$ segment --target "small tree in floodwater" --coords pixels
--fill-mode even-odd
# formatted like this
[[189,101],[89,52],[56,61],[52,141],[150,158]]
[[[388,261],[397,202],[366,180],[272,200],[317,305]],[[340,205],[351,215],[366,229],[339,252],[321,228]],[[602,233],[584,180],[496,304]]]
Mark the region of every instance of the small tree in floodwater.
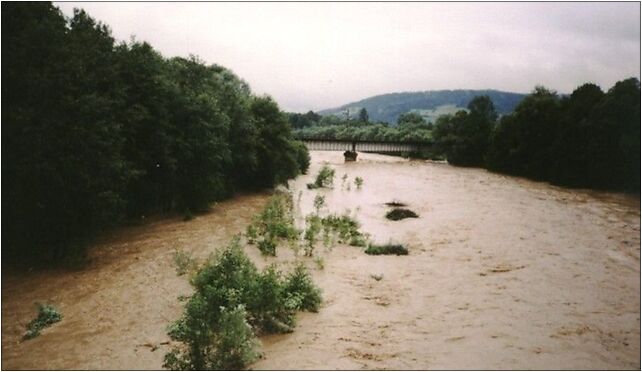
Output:
[[362,180],[364,179],[358,176],[357,176],[354,181],[357,188],[357,189],[361,189],[362,186],[364,181]]
[[191,281],[195,293],[187,300],[182,318],[170,325],[168,332],[170,338],[180,344],[165,355],[163,367],[175,370],[241,370],[259,357],[257,334],[292,331],[295,324],[295,315],[297,311],[317,311],[321,302],[321,291],[314,284],[306,268],[301,265],[296,266],[293,271],[284,277],[273,264],[260,273],[240,247],[238,236],[228,246],[213,257],[198,271]]
[[39,336],[41,330],[61,320],[62,316],[58,310],[51,305],[47,305],[37,304],[38,308],[38,313],[37,317],[30,322],[27,326],[27,332],[23,335],[23,340],[27,340]]
[[335,174],[335,170],[326,164],[324,164],[318,173],[315,179],[315,183],[308,183],[307,186],[308,189],[314,189],[324,187],[329,188],[333,186],[334,178]]
[[322,195],[317,194],[314,199],[314,207],[316,214],[319,214],[320,209],[325,205],[325,197]]

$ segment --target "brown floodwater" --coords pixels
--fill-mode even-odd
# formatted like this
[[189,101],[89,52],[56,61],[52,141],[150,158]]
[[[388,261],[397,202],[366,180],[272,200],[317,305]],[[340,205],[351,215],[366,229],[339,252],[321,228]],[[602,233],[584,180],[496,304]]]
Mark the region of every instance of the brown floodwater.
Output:
[[[323,258],[323,270],[310,259],[305,259],[325,297],[319,313],[300,313],[294,333],[262,337],[263,358],[250,367],[258,369],[640,369],[640,200],[637,196],[563,188],[471,168],[456,168],[446,164],[361,153],[357,163],[344,163],[340,152],[313,152],[310,173],[290,182],[299,220],[313,209],[314,195],[324,194],[327,206],[321,212],[351,213],[376,243],[403,243],[410,251],[408,256],[367,256],[361,248],[338,245],[326,249],[320,242],[315,253]],[[123,228],[102,239],[91,252],[91,265],[80,271],[2,272],[2,369],[161,369],[163,355],[169,348],[166,326],[180,315],[182,306],[177,297],[191,292],[185,276],[177,277],[173,264],[173,250],[181,248],[202,259],[243,229],[269,198],[268,192],[241,196],[218,204],[211,212],[184,223],[178,218],[159,219],[140,227]],[[35,314],[35,302],[53,303],[65,317],[33,340],[19,342],[26,325]],[[263,258],[253,245],[245,249],[259,267],[275,261],[286,270],[297,257],[288,246],[279,247],[277,258]],[[333,189],[308,190],[305,186],[325,161],[337,170]],[[383,218],[392,200],[405,203],[420,217],[393,222]],[[354,183],[355,176],[363,177],[364,184],[359,190]]]

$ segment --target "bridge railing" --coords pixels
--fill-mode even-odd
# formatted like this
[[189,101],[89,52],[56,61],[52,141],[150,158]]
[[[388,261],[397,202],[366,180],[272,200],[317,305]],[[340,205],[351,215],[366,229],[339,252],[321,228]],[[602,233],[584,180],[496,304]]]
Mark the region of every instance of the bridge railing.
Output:
[[309,150],[332,151],[346,151],[348,150],[366,152],[410,152],[424,150],[428,150],[432,148],[433,144],[429,142],[414,142],[369,140],[349,139],[331,139],[309,138],[298,138],[307,146]]

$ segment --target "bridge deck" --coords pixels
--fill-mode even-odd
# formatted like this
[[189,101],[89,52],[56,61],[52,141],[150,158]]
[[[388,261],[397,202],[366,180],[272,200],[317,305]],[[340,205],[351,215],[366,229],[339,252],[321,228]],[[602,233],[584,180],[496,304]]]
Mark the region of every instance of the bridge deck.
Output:
[[304,139],[302,140],[309,150],[322,151],[346,151],[351,150],[359,152],[409,152],[429,149],[433,146],[429,143],[397,142],[395,141],[375,141],[353,140],[341,140],[311,139]]

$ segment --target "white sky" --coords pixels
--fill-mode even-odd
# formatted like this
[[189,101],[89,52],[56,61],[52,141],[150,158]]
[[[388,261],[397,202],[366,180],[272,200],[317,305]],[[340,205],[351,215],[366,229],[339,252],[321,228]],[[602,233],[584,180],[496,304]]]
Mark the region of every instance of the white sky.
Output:
[[109,25],[117,40],[129,40],[133,34],[140,41],[146,41],[167,57],[196,55],[208,63],[216,63],[231,69],[250,84],[255,93],[272,95],[286,111],[303,111],[329,108],[374,95],[394,92],[445,89],[495,89],[518,92],[530,92],[537,83],[566,94],[585,82],[594,82],[606,90],[619,80],[633,76],[640,78],[640,3],[55,3],[69,17],[74,7],[84,8],[92,17]]

